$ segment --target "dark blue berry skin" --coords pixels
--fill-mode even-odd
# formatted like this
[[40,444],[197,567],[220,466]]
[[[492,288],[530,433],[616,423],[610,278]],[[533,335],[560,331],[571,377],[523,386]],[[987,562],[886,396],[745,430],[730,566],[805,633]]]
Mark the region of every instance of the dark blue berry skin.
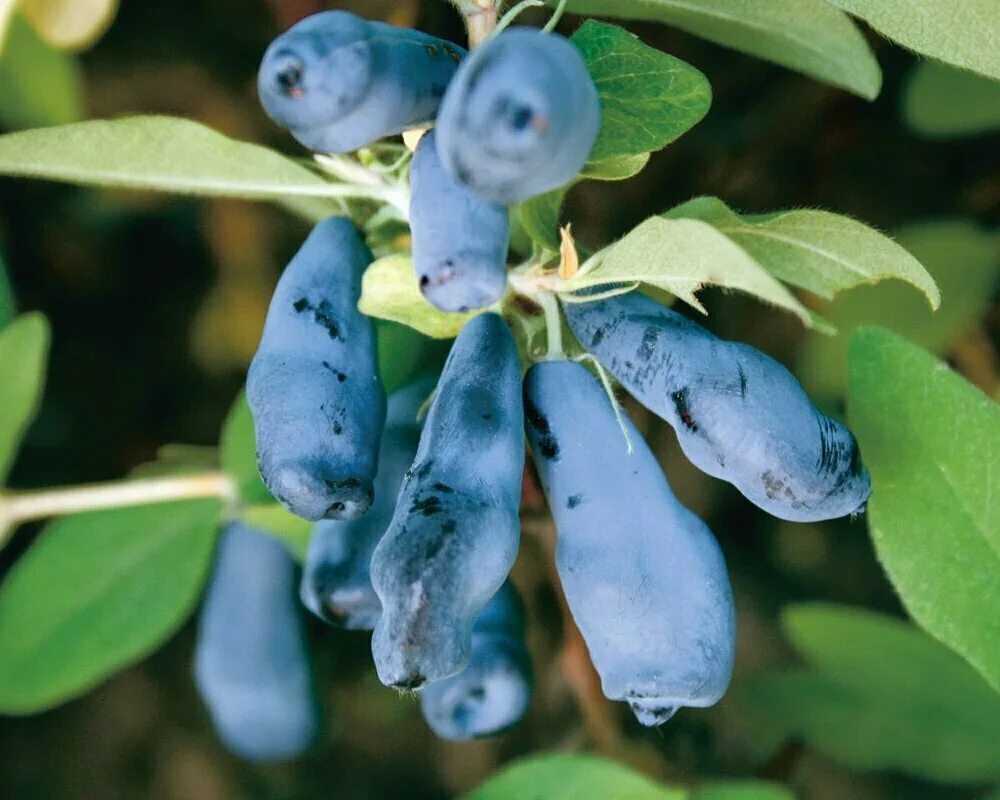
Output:
[[410,173],[410,222],[414,265],[422,293],[435,307],[447,312],[462,312],[491,305],[501,297],[506,285],[506,263],[510,230],[509,212],[506,207],[482,200],[452,178],[442,165],[435,145],[436,135],[432,130],[422,138],[415,152]]
[[524,456],[521,374],[515,343],[504,321],[495,314],[482,314],[467,323],[453,345],[424,426],[416,458],[404,481],[391,525],[374,552],[371,568],[373,585],[384,610],[375,630],[372,645],[378,676],[385,685],[412,688],[459,673],[469,662],[473,622],[506,578],[515,559],[519,540],[519,504]]
[[254,418],[260,472],[267,487],[292,512],[307,519],[353,519],[364,513],[372,502],[381,430],[385,414],[385,399],[376,364],[375,332],[371,321],[357,310],[362,274],[373,258],[358,232],[347,218],[333,217],[317,224],[280,278],[269,309],[260,345],[248,372],[247,399]]
[[220,537],[213,574],[200,615],[195,652],[194,672],[196,685],[223,743],[235,754],[249,761],[274,761],[294,758],[308,748],[320,730],[320,713],[314,690],[301,611],[295,593],[296,566],[286,548],[271,537],[237,522],[228,526]]
[[723,341],[688,319],[636,291],[594,302],[564,304],[568,322],[580,342],[608,369],[637,400],[673,426],[686,456],[703,472],[732,483],[751,501],[777,518],[805,522],[831,519],[862,511],[870,493],[870,478],[860,459],[857,443],[848,428],[818,412],[792,374],[775,360],[745,344]]
[[582,56],[572,43],[557,34],[546,34],[531,28],[508,29],[472,53],[463,63],[447,91],[438,116],[437,145],[444,166],[461,183],[486,200],[506,205],[561,187],[577,176],[592,150],[600,125],[600,100]]
[[374,503],[364,516],[355,520],[324,520],[317,523],[311,535],[300,587],[300,596],[305,606],[316,615],[335,627],[354,630],[373,630],[381,613],[381,604],[371,585],[370,568],[372,553],[391,522],[402,479],[416,453],[420,432],[418,411],[434,390],[435,380],[431,378],[416,381],[390,395],[385,428],[382,435]]
[[317,152],[340,153],[349,152],[433,119],[448,85],[465,53],[461,48],[421,32],[366,20],[344,11],[327,11],[307,17],[274,40],[265,53],[258,74],[258,94],[266,113],[306,147]]
[[624,419],[634,448],[631,455],[604,388],[583,366],[572,361],[551,361],[532,366],[525,378],[526,428],[534,459],[557,527],[556,564],[569,609],[585,640],[607,698],[628,702],[643,725],[662,725],[682,706],[707,707],[720,700],[728,685],[733,665],[735,624],[733,601],[724,559],[709,528],[675,498],[656,460],[630,420]]
[[530,702],[532,687],[531,663],[524,642],[524,611],[516,590],[508,581],[481,612],[472,629],[470,665],[457,675],[428,684],[420,693],[422,712],[427,723],[439,737],[453,741],[465,741],[499,734],[516,724],[524,714]]

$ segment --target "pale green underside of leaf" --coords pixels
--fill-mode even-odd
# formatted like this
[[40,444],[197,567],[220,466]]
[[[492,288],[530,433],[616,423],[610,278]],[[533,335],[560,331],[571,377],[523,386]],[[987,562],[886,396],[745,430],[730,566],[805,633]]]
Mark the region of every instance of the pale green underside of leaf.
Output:
[[691,128],[705,116],[711,104],[711,86],[702,73],[683,61],[646,45],[627,31],[617,26],[588,20],[571,38],[582,53],[600,96],[602,116],[601,128],[590,159],[593,163],[659,150]]
[[883,328],[862,327],[851,337],[849,415],[874,484],[869,509],[869,523],[877,555],[911,616],[926,630],[966,658],[1000,692],[1000,522],[1000,407],[926,352]]
[[76,121],[81,115],[81,99],[82,79],[76,61],[71,57],[56,50],[42,40],[31,26],[19,14],[15,14],[11,21],[8,37],[0,53],[0,123],[9,128],[25,128],[37,126],[60,125]]
[[692,218],[708,222],[751,255],[779,280],[804,289],[827,299],[846,289],[890,279],[905,281],[923,291],[933,309],[940,305],[940,294],[933,279],[919,261],[890,238],[854,219],[822,210],[791,210],[758,215],[738,215],[717,198],[699,196],[667,212],[667,218]]
[[640,282],[666,290],[701,311],[705,311],[694,294],[705,285],[742,291],[794,313],[808,326],[823,326],[791,293],[748,253],[711,225],[699,220],[654,217],[645,221],[605,251],[593,266],[566,281],[564,288],[570,292],[592,287]]
[[391,255],[378,260],[368,267],[363,277],[361,298],[358,307],[366,316],[398,322],[407,325],[428,336],[436,338],[454,338],[467,321],[478,312],[462,313],[448,313],[438,310],[425,299],[420,291],[411,258],[403,255]]
[[465,796],[464,800],[509,800],[516,798],[525,800],[687,800],[687,791],[659,786],[649,779],[617,763],[593,756],[558,754],[532,757],[516,762],[495,774],[482,785]]
[[19,317],[0,332],[0,486],[6,480],[23,437],[36,414],[41,401],[45,381],[50,334],[48,322],[41,314],[34,312]]
[[1000,776],[1000,753],[994,745],[1000,735],[1000,698],[965,661],[912,625],[865,610],[820,603],[792,606],[783,615],[784,630],[810,666],[802,669],[774,672],[749,679],[742,690],[751,715],[766,736],[795,737],[858,769],[900,769],[935,781],[982,782]]
[[242,509],[241,520],[249,526],[267,533],[285,544],[295,559],[304,563],[313,523],[293,514],[277,502],[248,505]]
[[888,327],[938,355],[947,354],[960,337],[980,324],[1000,279],[1000,239],[965,220],[940,220],[909,226],[896,232],[893,238],[923,264],[940,288],[943,303],[937,311],[931,311],[923,295],[910,285],[897,281],[887,281],[874,286],[864,286],[845,292],[823,309],[823,315],[839,330],[836,336],[809,335],[804,342],[796,373],[812,396],[831,403],[845,391],[847,382],[847,351],[851,333],[861,324],[874,323]]
[[194,607],[209,568],[218,521],[219,503],[210,499],[101,511],[62,518],[48,527],[15,566],[0,588],[0,711],[17,714],[41,711],[81,694],[120,669],[149,653],[178,628]]
[[1000,82],[969,72],[952,68],[933,61],[926,61],[917,65],[910,74],[904,90],[902,108],[904,117],[911,128],[928,137],[945,139],[971,136],[1000,129]]
[[618,157],[588,163],[583,169],[579,177],[589,179],[607,181],[615,181],[628,179],[640,173],[648,163],[651,154],[646,152],[637,154]]
[[[870,99],[877,95],[881,86],[881,71],[865,39],[849,18],[823,0],[641,0],[569,0],[569,9],[577,13],[662,22],[709,40],[788,67]],[[558,0],[548,0],[554,6]]]
[[139,116],[110,120],[93,120],[64,126],[25,131],[0,136],[0,174],[56,180],[85,185],[92,184],[208,196],[231,196],[251,199],[326,198],[338,196],[344,189],[284,156],[263,146],[233,140],[194,121],[164,116]]
[[879,33],[905,47],[947,63],[1000,80],[1000,11],[995,0],[827,0],[832,4],[862,19]]

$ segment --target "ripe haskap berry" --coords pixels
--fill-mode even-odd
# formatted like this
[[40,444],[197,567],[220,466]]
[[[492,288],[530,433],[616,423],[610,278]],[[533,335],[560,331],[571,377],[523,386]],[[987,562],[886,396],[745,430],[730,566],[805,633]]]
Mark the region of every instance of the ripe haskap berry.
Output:
[[433,119],[448,85],[466,51],[461,48],[418,31],[362,19],[345,11],[327,11],[308,17],[274,40],[265,53],[258,74],[258,93],[266,113],[311,151],[338,153],[349,152]]
[[214,570],[199,619],[194,668],[197,689],[209,710],[218,735],[232,752],[252,762],[291,759],[304,751],[317,736],[320,721],[299,605],[295,596],[295,563],[285,547],[269,536],[240,524],[229,525],[220,537]]
[[417,419],[418,411],[434,389],[434,379],[421,379],[395,392],[389,397],[386,424],[382,436],[375,487],[375,500],[370,510],[358,520],[323,520],[316,524],[311,535],[300,588],[301,600],[310,611],[334,626],[354,630],[372,630],[381,612],[381,604],[371,585],[370,566],[372,553],[388,527],[394,512],[396,499],[405,473],[413,461],[419,440],[420,425]]
[[440,109],[437,127],[437,147],[446,169],[459,181],[479,196],[494,203],[511,204],[557,188],[571,181],[584,165],[594,145],[600,125],[600,104],[597,92],[580,52],[566,38],[528,28],[508,29],[467,57],[450,85]]
[[528,438],[557,529],[556,563],[569,608],[584,638],[607,698],[627,702],[643,725],[662,725],[682,706],[709,707],[721,698],[730,680],[734,651],[734,607],[724,560],[711,531],[675,498],[656,460],[630,420],[624,420],[635,450],[630,454],[608,397],[599,383],[581,364],[554,360],[533,366],[525,377],[525,410]]
[[374,632],[372,648],[379,677],[384,684],[408,689],[457,674],[469,664],[472,624],[506,578],[515,559],[519,540],[519,504],[524,454],[520,364],[513,338],[503,320],[495,314],[482,314],[466,324],[453,345],[425,423],[415,461],[405,477],[391,525],[372,556],[372,582],[384,609]]
[[363,514],[372,503],[380,436],[385,414],[385,397],[377,371],[374,327],[357,309],[362,273],[373,258],[353,225],[346,218],[333,217],[317,224],[278,282],[267,316],[260,346],[249,369],[246,394],[254,419],[260,473],[271,492],[295,514],[314,521],[322,518],[351,519]]
[[431,729],[442,738],[455,741],[469,740],[498,734],[511,727],[521,719],[530,701],[532,686],[531,664],[524,643],[524,612],[515,588],[508,581],[482,611],[473,626],[469,666],[457,675],[428,684],[420,693],[422,712]]
[[436,135],[433,130],[423,137],[416,150],[410,172],[411,190],[410,213],[413,260],[422,294],[436,307],[446,312],[465,311],[490,305],[501,297],[506,285],[506,262],[510,229],[509,214],[505,207],[481,199],[453,179],[442,165],[435,145]]
[[787,368],[748,345],[723,341],[685,317],[636,292],[593,302],[565,304],[566,317],[576,337],[641,403],[673,426],[685,455],[703,472],[734,484],[750,501],[777,517],[793,521],[816,521],[844,516],[862,510],[870,493],[870,476],[861,463],[857,442],[846,427],[818,412]]

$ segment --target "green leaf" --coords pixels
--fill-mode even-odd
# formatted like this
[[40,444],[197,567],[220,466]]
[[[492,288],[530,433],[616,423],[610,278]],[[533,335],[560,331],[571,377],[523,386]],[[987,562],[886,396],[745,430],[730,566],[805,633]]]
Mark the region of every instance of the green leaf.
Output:
[[793,794],[785,788],[777,784],[759,781],[725,781],[710,784],[695,791],[691,794],[690,800],[794,800]]
[[788,608],[782,619],[785,631],[811,668],[773,673],[751,679],[743,689],[753,718],[790,736],[802,737],[811,745],[852,766],[861,769],[899,769],[935,781],[982,782],[1000,775],[1000,753],[994,745],[1000,736],[1000,697],[959,657],[910,624],[871,612],[828,604],[807,604]]
[[615,181],[628,179],[640,173],[648,163],[650,158],[650,152],[633,155],[623,156],[590,163],[585,166],[581,173],[580,178],[607,181]]
[[1000,239],[963,220],[940,220],[910,226],[897,231],[894,238],[925,266],[940,288],[943,303],[935,313],[930,310],[923,296],[909,285],[893,281],[858,288],[840,295],[823,310],[824,317],[837,327],[838,336],[809,335],[804,342],[797,372],[810,394],[829,403],[842,395],[847,385],[847,351],[851,332],[864,323],[876,323],[890,328],[937,355],[946,354],[962,335],[979,325],[988,310],[991,298],[1000,278]]
[[220,460],[223,471],[235,480],[241,500],[246,503],[256,503],[273,502],[273,498],[260,477],[257,463],[255,433],[252,415],[246,400],[245,392],[241,391],[232,406],[222,428],[220,442]]
[[659,150],[698,123],[706,114],[711,103],[711,87],[706,77],[695,68],[678,59],[646,45],[628,31],[613,25],[587,20],[571,39],[582,53],[600,96],[602,111],[601,129],[590,157],[592,163]]
[[824,298],[830,298],[843,290],[892,278],[908,282],[923,291],[932,307],[937,309],[941,296],[934,281],[923,266],[908,252],[889,238],[856,220],[826,211],[814,210],[791,210],[758,215],[739,215],[715,197],[697,197],[673,209],[664,216],[671,219],[690,218],[707,222],[730,238],[781,281],[807,290]]
[[635,772],[614,762],[591,756],[559,754],[532,757],[521,760],[495,774],[482,785],[465,796],[465,800],[591,800],[687,800],[687,791],[664,787]]
[[[750,3],[745,0],[617,0],[569,0],[568,8],[575,13],[662,22],[709,40],[791,68],[869,99],[876,97],[881,87],[881,71],[863,36],[848,17],[822,0],[770,0]],[[558,0],[548,0],[554,6]]]
[[869,524],[877,555],[910,615],[926,630],[966,658],[1000,692],[1000,532],[1000,505],[997,501],[997,477],[1000,473],[1000,407],[926,352],[881,327],[862,327],[853,335],[849,352],[850,372],[849,415],[874,484],[869,509]]
[[448,349],[445,343],[428,337],[405,325],[384,320],[376,320],[378,362],[381,379],[386,393],[390,393],[403,386],[416,376],[425,372],[438,371],[443,363]]
[[0,711],[17,715],[45,710],[87,691],[116,671],[142,658],[168,638],[191,612],[208,572],[218,523],[219,503],[201,500],[100,511],[63,518],[49,526],[13,568],[0,589]]
[[711,285],[743,291],[794,313],[808,326],[824,327],[824,323],[816,318],[791,293],[748,253],[711,225],[698,220],[655,217],[648,219],[606,250],[564,283],[562,289],[570,292],[592,287],[614,284],[644,283],[667,290],[699,310],[704,310],[694,293],[704,286]]
[[514,207],[511,214],[517,214],[521,226],[535,244],[545,250],[556,253],[560,250],[560,239],[558,231],[560,211],[569,185],[551,192],[537,196]]
[[44,316],[38,313],[23,314],[0,332],[0,442],[0,486],[6,480],[23,437],[36,414],[43,394],[50,337],[49,325]]
[[13,290],[7,272],[2,255],[0,253],[0,331],[14,318],[16,311],[16,304]]
[[304,562],[309,540],[314,524],[293,514],[278,503],[271,502],[251,505],[244,507],[241,516],[242,521],[254,528],[269,534],[285,544],[294,557],[300,562]]
[[376,261],[368,267],[363,277],[359,308],[361,312],[371,317],[399,322],[433,338],[454,338],[467,321],[480,312],[460,313],[441,312],[427,301],[420,291],[411,258],[403,255],[390,255]]
[[84,185],[103,185],[207,196],[229,196],[253,199],[326,198],[343,196],[350,187],[330,182],[285,156],[262,146],[234,140],[198,123],[185,119],[162,116],[135,116],[108,121],[94,120],[57,127],[26,131],[0,136],[0,174],[64,181]]
[[902,107],[904,117],[909,126],[923,135],[934,138],[960,138],[1000,129],[1000,83],[973,73],[955,69],[933,61],[925,61],[917,65],[910,73],[904,90]]
[[81,117],[81,76],[75,60],[46,44],[20,15],[15,14],[11,21],[7,39],[0,54],[0,124],[9,128],[25,128],[37,126],[60,125],[73,122]]
[[924,0],[827,0],[832,4],[862,19],[880,34],[907,48],[947,63],[1000,80],[1000,11],[995,0],[938,0],[931,2]]

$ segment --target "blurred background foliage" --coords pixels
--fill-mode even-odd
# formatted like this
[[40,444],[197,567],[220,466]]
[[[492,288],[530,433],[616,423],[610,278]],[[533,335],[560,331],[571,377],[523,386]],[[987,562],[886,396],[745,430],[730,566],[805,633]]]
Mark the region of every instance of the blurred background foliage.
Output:
[[[710,524],[728,557],[740,620],[735,688],[716,709],[683,712],[661,730],[641,730],[626,708],[604,701],[578,634],[565,624],[550,558],[553,535],[537,486],[526,480],[523,547],[514,573],[529,608],[538,693],[526,721],[500,740],[458,745],[438,741],[426,730],[416,702],[381,687],[371,667],[367,636],[311,629],[330,730],[309,758],[287,765],[250,768],[226,753],[215,739],[189,676],[194,627],[189,623],[156,654],[76,701],[35,717],[0,720],[0,797],[32,798],[445,798],[470,789],[512,757],[542,750],[589,749],[669,783],[750,776],[783,782],[807,799],[982,798],[997,769],[995,727],[981,719],[997,703],[966,666],[913,628],[897,632],[892,621],[873,617],[838,644],[867,662],[896,635],[911,656],[863,691],[843,681],[843,662],[810,648],[809,622],[832,611],[822,606],[782,610],[801,601],[832,601],[902,617],[900,605],[878,564],[863,520],[797,525],[774,520],[687,464],[668,428],[632,403],[628,408],[655,448],[679,497]],[[932,315],[916,289],[896,282],[852,291],[817,309],[841,328],[837,338],[804,331],[793,317],[736,295],[707,292],[708,326],[723,336],[751,342],[793,368],[827,411],[843,415],[848,335],[859,323],[882,323],[939,355],[989,395],[1000,393],[1000,304],[1000,97],[996,84],[926,61],[871,37],[886,78],[882,94],[872,103],[664,26],[627,23],[643,40],[700,68],[711,81],[715,101],[707,118],[624,186],[587,181],[571,190],[564,215],[580,242],[602,246],[653,214],[697,195],[716,195],[743,212],[814,206],[849,214],[894,234],[923,261],[942,287],[942,310]],[[0,254],[22,310],[44,309],[54,329],[45,402],[12,474],[11,485],[28,487],[116,478],[151,460],[165,442],[213,445],[254,351],[276,275],[306,234],[305,223],[267,204],[199,200],[5,180],[0,183]],[[7,34],[0,56],[0,126],[4,131],[128,113],[167,113],[196,119],[227,134],[301,155],[291,140],[263,117],[253,87],[259,56],[276,33],[326,5],[315,0],[203,0],[198,3],[0,1]],[[335,5],[462,42],[461,20],[443,0],[356,0]],[[441,348],[384,324],[380,343],[401,380],[417,361],[439,357]],[[950,725],[982,733],[950,754],[947,736],[920,737]],[[32,538],[28,530],[0,555],[4,571]],[[0,321],[14,304],[0,270]],[[580,21],[570,15],[560,27],[569,33]],[[869,757],[876,744],[888,751],[884,758]]]

